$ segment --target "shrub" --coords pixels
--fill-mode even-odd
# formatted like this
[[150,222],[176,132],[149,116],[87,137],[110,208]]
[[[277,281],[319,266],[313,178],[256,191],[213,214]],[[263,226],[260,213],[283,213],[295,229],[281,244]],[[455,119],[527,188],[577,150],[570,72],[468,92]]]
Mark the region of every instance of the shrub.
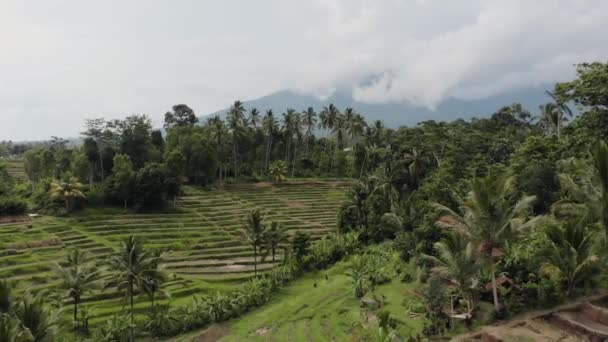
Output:
[[27,210],[27,204],[24,200],[14,197],[0,197],[0,216],[9,216],[20,215],[24,214]]

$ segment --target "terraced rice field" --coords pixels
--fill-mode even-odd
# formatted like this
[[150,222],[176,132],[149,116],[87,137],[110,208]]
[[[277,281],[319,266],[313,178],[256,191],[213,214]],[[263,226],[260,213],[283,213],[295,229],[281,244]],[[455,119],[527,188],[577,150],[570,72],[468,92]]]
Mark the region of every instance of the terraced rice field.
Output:
[[8,174],[17,179],[26,179],[26,175],[23,162],[22,160],[5,159],[1,159],[0,161],[7,165]]
[[[53,263],[62,261],[67,249],[76,248],[88,251],[100,264],[118,248],[120,241],[131,234],[139,235],[148,247],[161,248],[166,251],[164,258],[166,269],[171,275],[170,281],[165,284],[165,289],[171,293],[171,304],[176,305],[188,302],[193,294],[229,290],[253,275],[253,253],[243,240],[239,230],[242,226],[242,219],[251,209],[260,208],[265,214],[266,220],[278,221],[292,233],[298,230],[307,232],[317,239],[335,229],[337,209],[344,195],[345,183],[327,182],[297,182],[275,186],[263,183],[228,186],[221,190],[206,191],[193,188],[187,189],[187,194],[177,201],[177,210],[169,213],[147,214],[126,214],[115,208],[85,212],[68,219],[47,217],[37,218],[30,222],[6,223],[0,225],[0,277],[18,281],[18,292],[52,289],[58,282],[52,268]],[[83,302],[90,307],[91,323],[104,319],[120,308],[122,299],[119,293],[110,289],[89,294]],[[274,265],[269,259],[258,262],[258,270],[270,270]],[[37,241],[41,244],[26,248],[16,245],[25,241]],[[148,306],[142,295],[135,307],[143,311]],[[277,264],[282,259],[278,255]]]

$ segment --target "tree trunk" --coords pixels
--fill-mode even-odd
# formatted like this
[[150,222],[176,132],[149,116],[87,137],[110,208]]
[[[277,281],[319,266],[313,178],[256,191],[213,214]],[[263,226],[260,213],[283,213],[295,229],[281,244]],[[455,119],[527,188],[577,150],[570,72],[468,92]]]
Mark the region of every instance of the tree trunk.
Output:
[[254,245],[254,277],[258,278],[257,277],[257,247],[258,246]]
[[293,178],[295,173],[295,166],[296,162],[297,154],[298,141],[296,140],[294,147],[294,153],[292,161],[292,173],[291,177]]
[[73,317],[74,322],[78,325],[78,299],[76,298],[74,298],[74,302]]
[[134,341],[134,306],[133,297],[134,285],[132,280],[129,285],[130,285],[130,289],[129,293],[130,299],[130,340],[132,342]]
[[126,212],[127,208],[127,204],[128,200],[126,199],[124,199],[124,209]]
[[233,165],[234,169],[233,170],[234,174],[233,175],[234,181],[236,184],[237,178],[237,165],[236,148],[236,142],[234,142],[233,145]]
[[101,150],[99,150],[100,167],[100,171],[101,181],[104,182],[104,171],[103,158]]
[[152,292],[151,295],[151,310],[154,318],[155,316],[156,318],[156,312],[155,308],[154,299],[155,299],[154,292]]
[[496,312],[499,312],[500,308],[498,299],[497,286],[495,274],[495,265],[496,264],[492,263],[491,275],[492,287],[493,298],[494,304],[494,308]]
[[272,249],[272,260],[274,264],[275,261],[275,253],[276,249],[274,246]]

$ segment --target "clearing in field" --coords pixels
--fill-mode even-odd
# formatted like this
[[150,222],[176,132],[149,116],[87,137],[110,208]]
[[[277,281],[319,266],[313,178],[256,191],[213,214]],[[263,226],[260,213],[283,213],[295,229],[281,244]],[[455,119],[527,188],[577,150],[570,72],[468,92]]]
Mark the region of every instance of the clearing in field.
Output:
[[[172,275],[164,287],[171,295],[171,304],[178,305],[189,302],[193,294],[229,290],[253,275],[253,254],[250,247],[244,242],[239,232],[243,216],[252,209],[259,208],[265,215],[266,221],[278,221],[292,233],[299,230],[309,233],[315,240],[335,230],[337,209],[344,195],[345,183],[329,182],[293,182],[276,186],[268,183],[235,185],[211,191],[188,187],[185,195],[177,201],[176,210],[164,213],[144,214],[123,213],[121,209],[112,208],[87,210],[71,218],[42,217],[26,222],[6,223],[0,224],[0,277],[17,281],[18,293],[51,289],[59,282],[52,269],[53,262],[62,262],[69,247],[88,251],[98,262],[102,262],[117,249],[121,240],[132,234],[142,237],[147,247],[154,247],[166,250],[164,261],[166,268]],[[121,294],[110,289],[103,291],[96,291],[84,298],[83,303],[89,310],[92,325],[106,319],[121,308],[122,302]],[[283,258],[280,254],[274,264],[268,259],[258,264],[258,270],[269,270]],[[139,298],[135,308],[141,313],[149,305],[145,298]]]

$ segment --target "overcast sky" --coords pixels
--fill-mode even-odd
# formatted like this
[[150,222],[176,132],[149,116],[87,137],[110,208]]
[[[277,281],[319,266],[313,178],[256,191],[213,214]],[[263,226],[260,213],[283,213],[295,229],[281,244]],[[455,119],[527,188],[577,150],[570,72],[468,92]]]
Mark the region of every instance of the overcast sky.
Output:
[[160,127],[163,113],[174,104],[187,103],[200,115],[226,107],[235,99],[253,99],[285,88],[322,97],[338,88],[351,90],[356,99],[367,102],[408,101],[431,108],[447,97],[480,98],[517,87],[570,79],[577,61],[608,60],[608,1],[566,0],[444,1],[400,0],[311,0],[133,1],[44,1],[0,0],[0,140],[42,139],[52,136],[78,136],[85,118],[101,117],[115,118],[134,113],[147,113]]

